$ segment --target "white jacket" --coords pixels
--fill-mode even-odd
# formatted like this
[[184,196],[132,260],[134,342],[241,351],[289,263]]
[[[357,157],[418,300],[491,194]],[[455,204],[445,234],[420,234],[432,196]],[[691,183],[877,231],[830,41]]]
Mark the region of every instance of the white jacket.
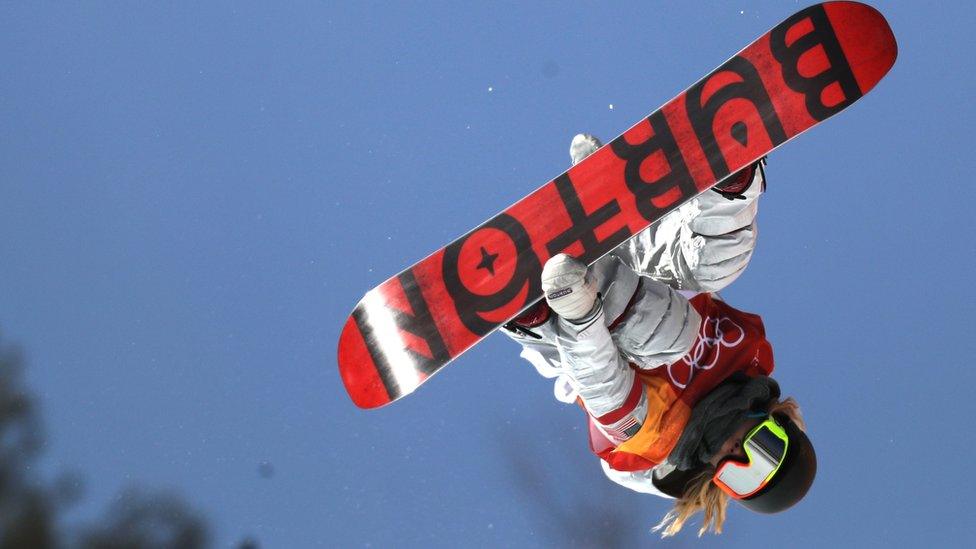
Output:
[[[617,349],[627,360],[647,369],[671,363],[683,356],[693,342],[700,319],[684,298],[699,292],[717,292],[739,277],[751,259],[757,236],[755,220],[759,197],[765,185],[763,170],[759,169],[744,199],[730,200],[715,192],[708,191],[667,215],[658,223],[647,228],[590,267],[603,299],[606,326],[618,322],[610,334]],[[561,357],[557,343],[559,325],[552,316],[545,324],[530,329],[539,339],[506,329],[501,331],[522,345],[521,356],[530,362],[542,376],[556,379],[554,390],[556,399],[572,404],[578,395]],[[626,309],[628,318],[620,319]]]
[[[545,323],[529,329],[536,337],[515,331],[501,330],[522,345],[521,356],[529,361],[543,377],[554,378],[554,395],[561,402],[571,403],[581,396],[589,414],[597,417],[616,409],[633,386],[634,374],[628,361],[645,370],[671,364],[686,354],[696,338],[702,318],[686,300],[697,292],[717,292],[739,277],[751,259],[757,235],[755,221],[759,197],[765,188],[764,171],[758,168],[744,199],[730,200],[716,192],[708,191],[672,212],[591,266],[591,271],[603,300],[603,313],[593,322],[601,322],[612,330],[591,330],[566,323],[553,314]],[[634,472],[615,471],[602,462],[605,474],[613,481],[636,491],[668,497],[654,486],[652,479],[655,474],[663,476],[666,463],[651,470]],[[572,345],[560,345],[560,339],[572,340]]]

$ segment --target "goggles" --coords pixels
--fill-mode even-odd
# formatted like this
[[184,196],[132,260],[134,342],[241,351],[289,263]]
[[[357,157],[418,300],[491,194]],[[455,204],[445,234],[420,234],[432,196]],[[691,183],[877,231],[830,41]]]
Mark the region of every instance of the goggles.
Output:
[[789,442],[786,432],[772,417],[768,418],[748,432],[743,440],[742,446],[746,455],[745,463],[733,457],[720,462],[713,478],[714,483],[734,499],[744,499],[763,489],[775,476],[785,459]]

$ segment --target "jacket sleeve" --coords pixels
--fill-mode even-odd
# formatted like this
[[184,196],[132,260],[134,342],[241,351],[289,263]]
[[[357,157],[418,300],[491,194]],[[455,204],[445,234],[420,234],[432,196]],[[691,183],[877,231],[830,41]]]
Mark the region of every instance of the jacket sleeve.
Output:
[[617,411],[626,401],[634,387],[635,373],[618,350],[605,321],[605,313],[601,305],[599,312],[584,325],[573,324],[557,317],[554,325],[560,361],[589,414],[595,418]]
[[[505,334],[522,345],[522,357],[529,361],[543,377],[555,378],[554,394],[561,402],[573,402],[577,396],[582,397],[588,409],[597,417],[616,409],[628,397],[633,385],[633,376],[628,361],[645,370],[675,362],[687,353],[696,339],[701,322],[700,316],[681,293],[660,282],[641,276],[640,284],[626,285],[626,292],[620,292],[611,286],[603,307],[622,311],[615,321],[607,321],[606,309],[587,327],[574,326],[554,317],[543,325],[532,329],[541,339],[536,339],[502,330]],[[626,267],[624,273],[633,273]]]
[[[530,362],[541,376],[554,380],[554,395],[557,400],[566,403],[574,403],[578,395],[575,385],[560,357],[556,341],[559,328],[554,316],[545,323],[530,329],[538,338],[504,329],[498,330],[522,346],[521,357]],[[631,269],[611,253],[594,263],[591,268],[598,285],[603,301],[604,314],[603,319],[606,324],[611,324],[618,320],[624,313],[635,294],[641,278]]]
[[[555,345],[543,339],[537,340],[502,329],[500,331],[519,343],[522,347],[520,356],[531,364],[542,377],[554,379],[553,390],[554,397],[561,402],[570,404],[575,403],[578,394],[569,377],[565,374],[560,362],[559,353]],[[549,330],[541,329],[537,331],[545,333]]]
[[701,324],[701,317],[684,295],[664,284],[644,277],[631,306],[613,331],[617,347],[626,358],[642,369],[650,369],[676,362],[687,353],[696,340]]

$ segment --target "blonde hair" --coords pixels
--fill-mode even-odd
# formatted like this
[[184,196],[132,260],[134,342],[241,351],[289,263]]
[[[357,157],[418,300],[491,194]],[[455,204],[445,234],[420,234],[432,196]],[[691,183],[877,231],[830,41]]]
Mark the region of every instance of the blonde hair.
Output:
[[[683,495],[675,501],[674,507],[666,514],[660,523],[652,529],[661,532],[662,537],[674,536],[681,530],[687,521],[700,511],[704,514],[703,523],[698,533],[699,537],[709,531],[720,535],[726,516],[729,496],[711,481],[715,470],[709,465],[705,470],[688,482]],[[800,429],[806,431],[798,403],[791,397],[781,401],[773,401],[769,406],[768,413],[778,413],[789,417]]]

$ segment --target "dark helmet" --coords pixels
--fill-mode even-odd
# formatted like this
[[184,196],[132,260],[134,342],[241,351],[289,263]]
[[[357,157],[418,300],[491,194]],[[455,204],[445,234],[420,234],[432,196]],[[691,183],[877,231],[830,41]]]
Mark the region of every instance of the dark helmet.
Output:
[[802,499],[812,485],[817,469],[816,455],[812,444],[804,432],[791,420],[785,415],[777,413],[773,415],[774,420],[785,430],[789,440],[786,455],[783,462],[770,482],[757,493],[744,499],[735,499],[736,502],[753,511],[764,513],[776,513],[787,509]]

